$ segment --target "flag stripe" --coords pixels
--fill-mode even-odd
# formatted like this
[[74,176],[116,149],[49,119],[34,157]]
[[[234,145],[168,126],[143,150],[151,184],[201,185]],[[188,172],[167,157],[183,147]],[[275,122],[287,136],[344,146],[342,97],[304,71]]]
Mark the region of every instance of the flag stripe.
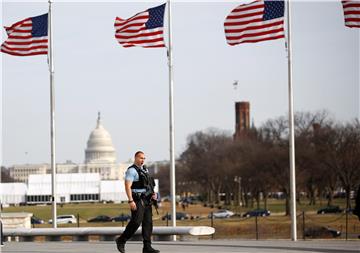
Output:
[[37,51],[21,52],[17,52],[10,50],[5,49],[7,48],[1,48],[1,52],[17,56],[27,56],[43,54],[47,54],[47,49],[45,53],[45,51]]
[[245,14],[239,15],[230,15],[226,18],[229,20],[234,19],[241,19],[251,17],[257,16],[255,15],[261,16],[263,15],[263,11],[262,10],[258,11],[257,9],[257,12],[253,12]]
[[351,22],[359,22],[360,20],[360,18],[350,18],[346,21]]
[[343,6],[347,8],[358,7],[359,7],[360,3],[359,5],[359,2],[351,1],[341,1],[343,2]]
[[123,43],[122,45],[125,47],[129,47],[138,46],[150,48],[153,47],[164,47],[164,43],[162,42],[158,42],[156,43],[152,42],[150,43]]
[[232,11],[232,13],[243,12],[260,8],[262,8],[264,7],[264,3],[261,1],[256,1],[248,4],[244,4],[237,7]]
[[22,36],[15,35],[11,34],[13,35],[8,36],[8,39],[23,39],[21,40],[29,39],[33,38],[32,35],[28,35]]
[[133,35],[135,33],[139,33],[141,31],[145,31],[146,29],[145,27],[141,27],[141,28],[134,30],[130,30],[130,29],[122,31],[121,34],[126,35]]
[[251,30],[263,29],[268,28],[272,26],[280,26],[284,23],[282,22],[284,21],[280,20],[275,22],[265,24],[264,22],[256,23],[254,23],[248,26],[244,26],[240,27],[240,26],[234,29],[225,29],[225,32],[229,34],[236,33],[240,33],[244,31]]
[[155,35],[157,36],[143,36],[139,38],[127,39],[117,38],[117,39],[120,44],[125,43],[141,44],[143,43],[147,44],[151,42],[163,42],[163,38],[161,36]]
[[132,44],[136,45],[145,44],[152,44],[150,43],[156,44],[160,44],[164,45],[163,38],[155,38],[151,39],[147,39],[131,40],[126,40],[118,39],[118,42],[121,44]]
[[277,35],[281,34],[282,30],[282,28],[278,28],[280,29],[274,29],[267,31],[260,32],[256,33],[255,32],[245,33],[239,36],[230,36],[229,35],[228,40],[238,40],[238,41],[244,38],[252,37],[256,37],[265,35],[269,35],[270,36],[274,34],[277,36]]
[[138,13],[138,14],[129,19],[125,20],[118,17],[116,19],[115,26],[123,26],[130,23],[135,23],[140,20],[143,22],[143,21],[148,19],[149,18],[149,14],[147,13]]
[[242,43],[253,43],[268,40],[284,38],[284,5],[283,1],[279,4],[274,1],[267,1],[266,4],[263,0],[259,0],[248,4],[241,5],[232,10],[230,14],[226,18],[224,22],[224,28],[226,40],[229,45],[236,45]]
[[[145,44],[147,45],[148,43],[149,45],[153,43],[156,44],[160,44],[161,41],[162,44],[162,38],[152,38],[154,39],[150,39],[144,40],[145,39],[137,40],[133,40],[129,43],[128,41],[127,43],[125,39],[123,42],[124,43],[128,44],[132,43],[130,44],[138,44],[136,45]],[[158,41],[159,43],[157,43]]]
[[159,31],[153,31],[146,33],[139,34],[133,35],[125,35],[124,33],[120,34],[117,34],[116,37],[118,39],[129,39],[140,38],[146,36],[151,36],[160,35],[164,32],[161,30]]
[[144,24],[138,23],[140,24],[135,24],[124,26],[118,29],[116,29],[116,33],[127,32],[132,32],[130,31],[137,32],[138,32],[142,30],[145,30]]
[[31,21],[31,18],[26,18],[26,19],[19,21],[15,23],[10,27],[9,28],[15,27],[21,25],[26,24],[26,23]]
[[233,46],[236,45],[240,43],[254,43],[263,41],[272,40],[283,38],[285,37],[284,34],[280,34],[282,35],[274,35],[270,37],[262,37],[250,39],[245,39],[240,42],[232,43],[230,43],[228,44]]
[[225,24],[225,30],[226,28],[227,27],[235,26],[239,26],[251,24],[255,22],[263,22],[262,18],[256,18],[258,19],[247,20],[249,21],[237,22],[227,22],[223,23]]
[[48,40],[47,37],[40,37],[38,38],[32,38],[19,40],[17,39],[11,39],[11,38],[5,41],[4,44],[15,45],[29,45],[33,44],[42,43],[47,44]]
[[21,47],[18,46],[16,47],[9,46],[5,44],[3,44],[4,45],[2,46],[8,50],[12,50],[21,52],[22,51],[29,51],[41,49],[42,52],[44,50],[42,49],[47,49],[47,45],[40,45]]
[[360,10],[360,9],[358,10],[352,10],[346,11],[343,13],[347,16],[354,15],[358,15]]
[[[145,45],[141,45],[142,47],[147,48],[157,48],[164,47],[164,45],[162,44],[158,44],[160,45],[148,45],[150,46]],[[126,48],[130,47],[134,47],[136,45],[130,44],[124,44],[122,45]]]
[[31,33],[32,29],[32,27],[18,27],[20,28],[11,29],[11,34],[14,33]]

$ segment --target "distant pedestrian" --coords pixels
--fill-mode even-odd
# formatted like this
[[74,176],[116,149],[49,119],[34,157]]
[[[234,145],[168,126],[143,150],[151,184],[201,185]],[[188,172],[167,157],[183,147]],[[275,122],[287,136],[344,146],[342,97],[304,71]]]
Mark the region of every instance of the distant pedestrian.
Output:
[[[0,221],[0,247],[4,245],[3,234],[3,225],[1,219]],[[2,213],[3,209],[3,205],[1,201],[0,203],[0,213]]]
[[358,216],[358,217],[360,221],[360,184],[359,184],[357,192],[357,194],[355,202],[355,208],[353,212],[354,215]]
[[0,247],[4,245],[3,234],[3,225],[1,219],[0,221]]
[[185,211],[186,207],[186,205],[184,201],[182,201],[182,210]]

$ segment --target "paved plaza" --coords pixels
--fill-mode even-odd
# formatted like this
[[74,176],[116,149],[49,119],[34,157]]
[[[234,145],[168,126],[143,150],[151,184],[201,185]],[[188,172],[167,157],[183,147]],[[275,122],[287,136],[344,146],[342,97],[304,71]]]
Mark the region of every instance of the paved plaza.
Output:
[[[324,240],[314,240],[293,242],[285,240],[268,240],[264,241],[246,240],[198,240],[200,241],[158,242],[154,242],[153,246],[158,249],[163,253],[167,252],[176,253],[200,253],[219,252],[223,253],[234,252],[252,252],[256,253],[263,252],[288,252],[293,253],[308,252],[355,253],[360,253],[360,240],[356,241]],[[84,253],[103,253],[118,252],[114,243],[110,242],[7,242],[0,252],[9,253]],[[142,244],[139,242],[128,242],[126,245],[126,253],[135,253],[142,252]]]

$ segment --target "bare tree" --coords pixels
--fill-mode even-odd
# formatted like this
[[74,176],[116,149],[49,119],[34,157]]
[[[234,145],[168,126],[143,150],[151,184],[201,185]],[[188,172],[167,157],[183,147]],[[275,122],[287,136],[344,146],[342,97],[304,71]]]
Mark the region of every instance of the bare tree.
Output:
[[170,195],[170,179],[169,181],[170,175],[170,165],[167,161],[167,163],[163,163],[158,165],[157,168],[157,172],[154,176],[155,178],[159,180],[159,187],[160,195],[163,196]]
[[183,167],[188,170],[187,179],[191,181],[195,181],[204,186],[204,189],[207,193],[208,202],[220,203],[220,194],[224,187],[224,180],[226,173],[224,170],[226,170],[223,159],[223,154],[224,146],[228,145],[228,143],[232,141],[230,134],[214,129],[210,129],[205,132],[198,132],[188,137],[188,144],[186,150],[181,154],[180,159]]
[[5,183],[10,182],[15,182],[15,180],[10,176],[10,172],[9,171],[6,167],[2,166],[1,167],[0,183],[1,182]]
[[317,138],[317,149],[319,157],[330,173],[335,172],[346,192],[347,206],[350,206],[350,191],[354,189],[360,180],[360,129],[358,121],[354,121],[345,125],[338,125],[334,127],[324,127],[320,129]]
[[[332,121],[329,117],[329,113],[326,111],[313,112],[297,112],[295,115],[296,143],[296,163],[298,190],[302,190],[308,193],[309,203],[311,205],[315,205],[317,196],[319,191],[319,187],[323,181],[324,167],[317,157],[314,139],[316,136],[317,129],[322,125],[331,125]],[[300,203],[300,198],[297,199]]]

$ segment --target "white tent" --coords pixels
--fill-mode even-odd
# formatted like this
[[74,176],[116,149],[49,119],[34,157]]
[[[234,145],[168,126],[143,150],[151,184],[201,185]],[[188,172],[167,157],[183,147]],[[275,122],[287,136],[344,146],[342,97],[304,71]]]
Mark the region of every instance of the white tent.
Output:
[[[128,199],[126,195],[125,190],[124,181],[120,180],[102,180],[100,186],[100,200],[103,201],[114,201],[115,203],[119,203],[123,201],[127,201]],[[155,192],[158,192],[159,187],[158,186],[159,180],[155,178],[155,184],[156,184],[155,188]]]
[[116,180],[102,180],[100,186],[100,200],[103,201],[114,201],[115,203],[119,203],[122,201],[127,201],[127,197],[125,191],[124,185],[124,181]]
[[21,203],[26,203],[27,185],[24,183],[0,183],[0,200],[1,204],[6,205],[17,205]]
[[[95,201],[99,201],[100,174],[96,173],[68,173],[66,174],[57,174],[56,178],[57,184],[57,200],[64,203],[73,202]],[[49,202],[51,194],[51,174],[43,174],[41,175],[30,175],[28,182],[28,194],[27,202],[32,203]]]

